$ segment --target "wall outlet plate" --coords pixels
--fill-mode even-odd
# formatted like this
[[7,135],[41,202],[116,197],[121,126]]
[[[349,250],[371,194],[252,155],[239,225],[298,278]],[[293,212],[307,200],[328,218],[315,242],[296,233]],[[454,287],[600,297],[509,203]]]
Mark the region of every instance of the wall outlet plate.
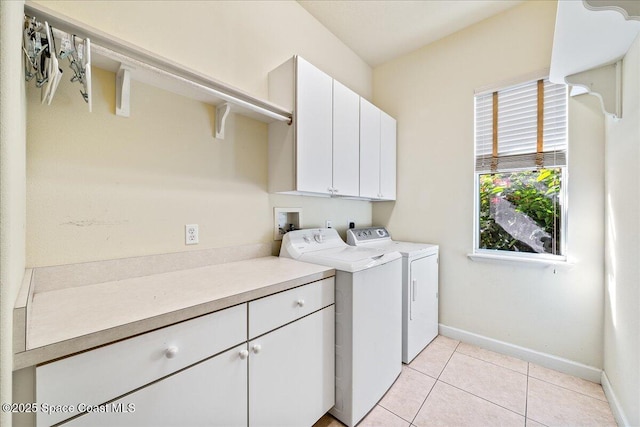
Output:
[[185,244],[188,245],[198,244],[199,242],[198,225],[196,224],[189,224],[185,225]]

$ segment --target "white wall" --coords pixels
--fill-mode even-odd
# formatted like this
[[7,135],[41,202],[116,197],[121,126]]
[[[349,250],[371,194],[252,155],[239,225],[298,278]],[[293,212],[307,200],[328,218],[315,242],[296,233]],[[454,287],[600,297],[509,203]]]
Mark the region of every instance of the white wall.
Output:
[[[371,223],[371,202],[268,195],[267,190],[267,125],[238,115],[232,118],[225,141],[212,139],[214,108],[135,82],[132,88],[131,118],[114,116],[114,74],[95,69],[93,83],[94,113],[88,113],[76,87],[64,81],[51,107],[39,105],[39,91],[30,85],[28,90],[27,265],[40,266],[272,241],[273,207],[302,207],[305,227],[320,227],[329,218],[344,231],[349,218],[364,226]],[[366,97],[371,97],[372,69],[295,2],[154,2],[138,1],[116,2],[60,2],[40,2],[77,20],[263,98],[267,98],[267,73],[294,54],[299,54]],[[199,223],[200,245],[184,247],[184,224]]]
[[623,60],[623,118],[617,121],[607,116],[606,125],[606,194],[607,202],[606,225],[606,271],[604,357],[604,369],[629,426],[640,426],[640,211],[640,37],[638,37]]
[[[21,62],[21,28],[23,9],[23,1],[4,2],[0,3],[0,83],[0,403],[12,402],[13,326],[13,308],[24,271],[25,261],[25,110],[23,70]],[[3,411],[0,414],[0,425],[10,426],[12,413]]]
[[537,1],[524,4],[374,69],[374,102],[398,119],[398,197],[395,203],[374,204],[373,223],[387,225],[396,239],[438,243],[441,249],[440,276],[440,322],[445,325],[599,368],[602,364],[603,294],[603,121],[597,100],[586,96],[569,101],[569,209],[568,250],[570,265],[557,270],[470,261],[466,255],[473,251],[474,174],[473,89],[495,84],[549,68],[556,8],[556,2]]

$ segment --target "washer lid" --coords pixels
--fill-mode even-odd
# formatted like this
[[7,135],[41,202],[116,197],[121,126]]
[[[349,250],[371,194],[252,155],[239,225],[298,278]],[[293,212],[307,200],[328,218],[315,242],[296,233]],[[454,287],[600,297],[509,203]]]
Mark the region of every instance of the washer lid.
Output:
[[295,230],[284,234],[280,253],[280,257],[287,257],[302,261],[328,266],[346,272],[355,272],[387,263],[401,257],[398,252],[390,252],[376,248],[352,246],[346,244],[339,236],[335,229],[324,229]]
[[336,248],[305,253],[300,256],[298,260],[332,267],[338,270],[352,273],[370,268],[376,267],[401,258],[401,255],[397,252],[386,252],[380,249],[348,246],[344,248]]

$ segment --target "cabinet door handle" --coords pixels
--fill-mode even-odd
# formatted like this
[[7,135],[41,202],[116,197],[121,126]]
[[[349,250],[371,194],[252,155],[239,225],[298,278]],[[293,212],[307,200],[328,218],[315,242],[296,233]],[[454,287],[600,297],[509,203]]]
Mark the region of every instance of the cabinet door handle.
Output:
[[249,354],[248,350],[244,349],[240,351],[239,354],[240,359],[244,360],[245,359],[247,358]]
[[336,188],[334,188],[333,191],[334,193],[338,193],[340,191]]
[[415,301],[416,301],[417,295],[417,280],[415,279],[413,280],[412,281],[412,285],[413,291],[412,300]]
[[299,307],[303,307],[305,305],[305,301],[304,299],[300,299],[296,301],[297,306]]
[[174,346],[171,346],[165,350],[165,357],[169,359],[170,359],[174,358],[177,354],[179,350],[178,347]]
[[331,187],[328,187],[328,192],[333,193],[334,191],[335,190]]
[[257,344],[256,344],[252,346],[252,350],[254,354],[258,354],[261,350],[261,345]]

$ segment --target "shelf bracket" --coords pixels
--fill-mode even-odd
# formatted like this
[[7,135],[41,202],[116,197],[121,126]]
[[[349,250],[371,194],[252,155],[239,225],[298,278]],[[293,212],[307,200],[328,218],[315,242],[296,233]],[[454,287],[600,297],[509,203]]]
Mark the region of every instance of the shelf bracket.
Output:
[[[622,59],[615,63],[570,75],[565,78],[567,84],[586,89],[587,93],[597,96],[600,99],[603,112],[619,119],[622,118]],[[572,95],[576,94],[572,90]],[[584,91],[579,92],[584,94]]]
[[595,11],[602,10],[611,10],[616,11],[622,14],[626,20],[636,20],[640,21],[640,2],[624,0],[583,0],[583,4],[587,9]]
[[132,68],[126,66],[121,64],[116,76],[116,100],[115,115],[123,117],[130,117],[130,96],[131,74]]
[[225,135],[225,129],[226,121],[231,109],[231,105],[228,103],[223,103],[216,107],[215,124],[215,139],[224,139]]

